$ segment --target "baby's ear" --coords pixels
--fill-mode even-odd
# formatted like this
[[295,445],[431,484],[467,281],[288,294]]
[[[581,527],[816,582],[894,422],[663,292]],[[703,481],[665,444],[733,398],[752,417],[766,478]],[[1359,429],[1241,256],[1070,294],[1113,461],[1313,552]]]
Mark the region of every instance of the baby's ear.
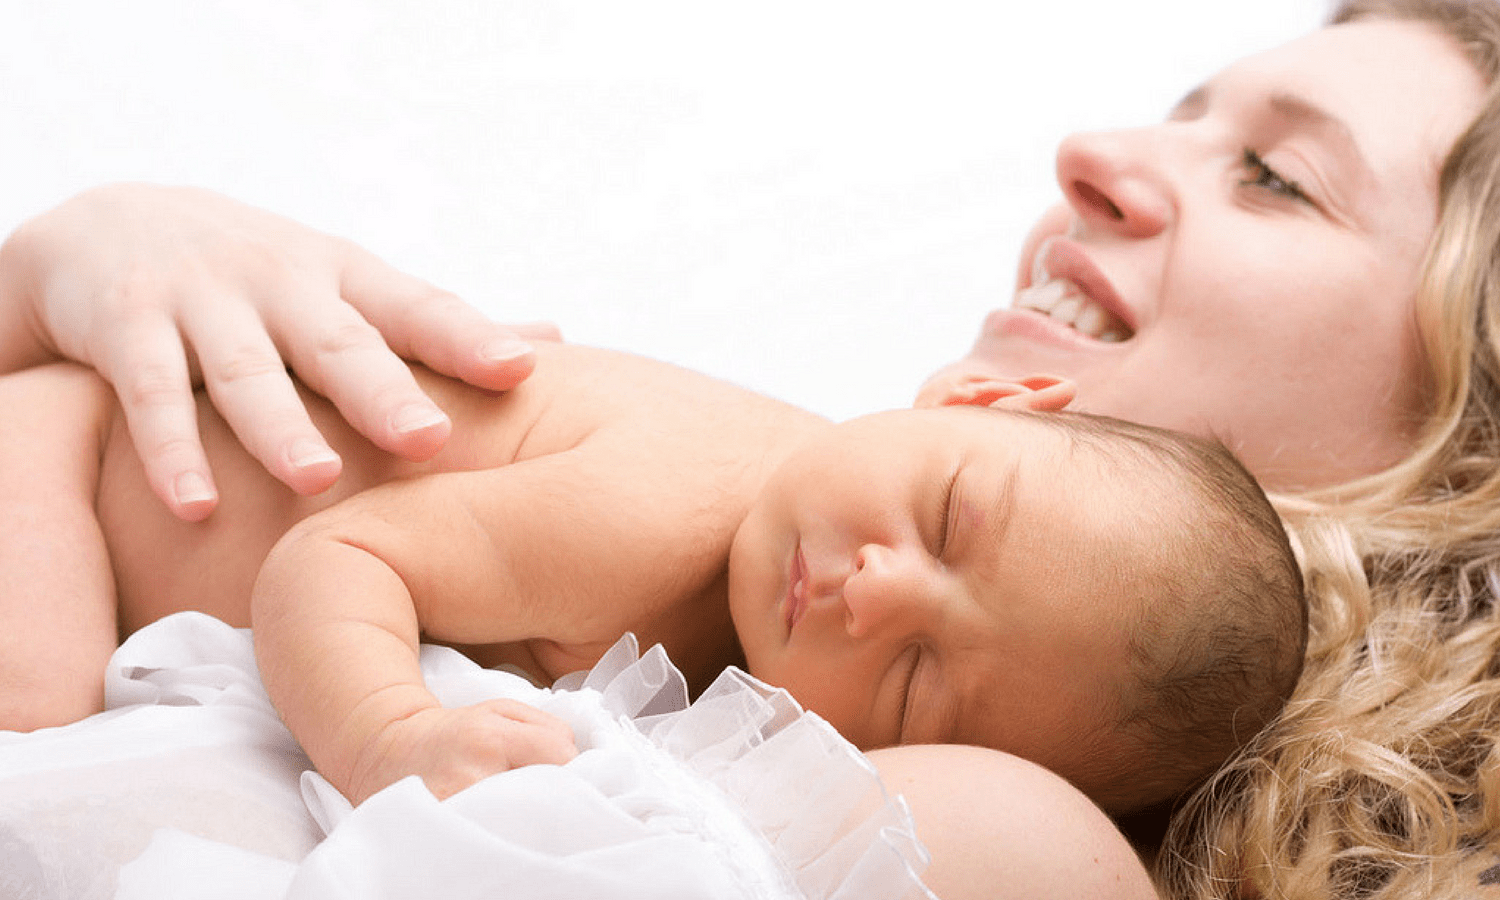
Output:
[[918,397],[915,405],[919,407],[933,407],[967,405],[1049,412],[1063,409],[1072,401],[1076,393],[1076,385],[1069,380],[1049,375],[1035,375],[1017,379],[1006,379],[975,375],[968,375],[934,380],[928,383]]

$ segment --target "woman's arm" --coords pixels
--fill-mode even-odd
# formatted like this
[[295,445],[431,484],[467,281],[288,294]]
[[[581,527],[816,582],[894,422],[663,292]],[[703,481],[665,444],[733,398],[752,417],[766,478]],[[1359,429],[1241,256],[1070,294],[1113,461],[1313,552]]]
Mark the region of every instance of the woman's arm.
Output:
[[415,384],[401,356],[488,389],[507,390],[529,375],[535,360],[523,338],[557,338],[550,325],[507,327],[492,322],[455,296],[388,266],[351,243],[201,189],[115,184],[87,191],[18,227],[0,248],[0,373],[63,357],[91,366],[114,385],[153,488],[178,517],[197,521],[212,512],[218,495],[196,431],[192,385],[201,383],[249,451],[277,477],[302,494],[324,490],[338,477],[340,463],[297,400],[287,369],[334,402],[355,427],[382,448],[410,459],[423,459],[440,449],[450,429],[446,417]]
[[1032,763],[998,751],[958,745],[908,745],[869,752],[887,788],[904,796],[912,810],[919,836],[933,858],[923,881],[943,900],[1030,900],[1067,897],[1071,900],[1159,900],[1148,874],[1126,839],[1103,812],[1062,778]]

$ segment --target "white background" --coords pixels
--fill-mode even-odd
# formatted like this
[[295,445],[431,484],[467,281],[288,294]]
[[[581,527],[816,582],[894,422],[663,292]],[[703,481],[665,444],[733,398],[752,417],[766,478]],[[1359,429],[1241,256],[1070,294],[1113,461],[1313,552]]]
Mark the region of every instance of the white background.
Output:
[[838,418],[908,403],[922,376],[966,349],[987,309],[1008,303],[1017,247],[1032,219],[1058,196],[1051,172],[1056,141],[1069,131],[1155,121],[1188,89],[1230,60],[1311,30],[1327,11],[1321,0],[1262,0],[1250,7],[1211,0],[1087,0],[1033,4],[993,0],[365,0],[0,0],[0,231],[100,181],[137,180],[203,185],[359,241],[395,264],[463,294],[498,318],[553,318],[573,341],[622,347],[703,369]]

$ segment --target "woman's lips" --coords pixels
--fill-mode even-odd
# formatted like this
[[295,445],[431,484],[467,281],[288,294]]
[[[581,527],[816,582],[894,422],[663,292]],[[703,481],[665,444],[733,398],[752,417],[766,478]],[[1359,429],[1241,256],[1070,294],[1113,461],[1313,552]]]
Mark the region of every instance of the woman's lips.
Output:
[[1096,264],[1082,245],[1062,235],[1051,235],[1037,246],[1028,279],[1019,285],[1012,303],[1012,309],[1030,310],[1072,329],[1084,337],[1106,343],[1119,343],[1133,337],[1137,327],[1133,310],[1125,304],[1106,275]]
[[1006,307],[991,311],[982,325],[979,338],[969,357],[988,357],[999,353],[1000,342],[1005,342],[1005,364],[998,367],[994,374],[1008,376],[1018,367],[1056,365],[1047,358],[1033,360],[1011,358],[1023,348],[1032,348],[1042,353],[1065,352],[1113,353],[1122,351],[1124,342],[1108,343],[1086,336],[1070,326],[1033,310]]
[[789,632],[793,629],[806,610],[806,566],[800,544],[792,558],[787,594],[784,603],[784,617]]

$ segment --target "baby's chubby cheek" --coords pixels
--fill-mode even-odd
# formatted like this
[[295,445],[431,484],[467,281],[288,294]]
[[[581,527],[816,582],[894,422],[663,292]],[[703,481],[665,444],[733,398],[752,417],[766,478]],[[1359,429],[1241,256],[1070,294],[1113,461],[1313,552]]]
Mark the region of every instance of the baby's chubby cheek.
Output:
[[801,678],[794,672],[784,672],[783,680],[770,682],[787,690],[802,707],[824,719],[847,740],[863,751],[891,745],[890,735],[878,733],[869,708],[858,701],[866,693],[837,679],[807,673]]

